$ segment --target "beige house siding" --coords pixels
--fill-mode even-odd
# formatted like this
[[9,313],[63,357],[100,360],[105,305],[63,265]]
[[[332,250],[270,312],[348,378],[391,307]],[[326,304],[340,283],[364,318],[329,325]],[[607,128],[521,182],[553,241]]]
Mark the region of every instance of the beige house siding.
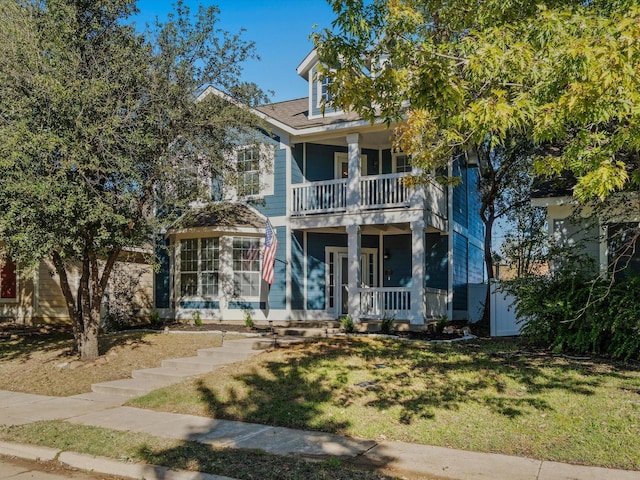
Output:
[[[60,281],[52,262],[47,259],[42,261],[36,271],[29,277],[22,270],[18,269],[18,301],[0,302],[0,321],[15,321],[28,324],[70,322],[65,300],[60,287]],[[124,253],[112,272],[105,301],[115,301],[120,298],[135,317],[147,318],[153,306],[153,268],[140,253]],[[69,279],[72,292],[76,292],[81,270],[77,267],[70,270]],[[103,315],[108,311],[103,302]]]

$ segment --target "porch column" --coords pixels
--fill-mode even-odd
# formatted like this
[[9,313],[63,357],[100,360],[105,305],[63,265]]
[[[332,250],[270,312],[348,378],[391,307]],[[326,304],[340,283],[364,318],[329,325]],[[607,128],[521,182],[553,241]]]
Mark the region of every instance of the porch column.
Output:
[[219,255],[219,300],[221,315],[224,318],[223,312],[228,309],[229,300],[233,295],[234,286],[233,283],[233,237],[229,236],[221,236],[219,242],[219,246],[220,250]]
[[359,135],[357,134],[347,135],[346,139],[348,144],[348,173],[346,197],[346,211],[352,213],[358,211],[360,203],[360,185],[361,167],[359,141]]
[[360,321],[360,295],[359,291],[360,285],[360,268],[361,242],[360,229],[359,225],[352,224],[347,226],[346,229],[348,236],[348,312],[355,324]]
[[412,245],[412,277],[411,300],[411,310],[409,318],[411,324],[423,324],[425,315],[424,292],[425,266],[425,220],[411,221]]

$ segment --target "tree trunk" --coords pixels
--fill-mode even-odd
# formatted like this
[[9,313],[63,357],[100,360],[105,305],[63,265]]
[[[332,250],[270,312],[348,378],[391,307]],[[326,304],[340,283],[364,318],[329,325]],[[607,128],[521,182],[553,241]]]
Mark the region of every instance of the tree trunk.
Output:
[[485,327],[489,327],[490,323],[491,309],[490,305],[491,295],[491,283],[494,278],[492,248],[492,232],[495,219],[491,212],[485,220],[484,255],[487,277],[487,289],[485,297],[485,302],[483,312],[483,314],[479,323]]
[[82,262],[82,273],[75,299],[71,289],[64,261],[57,252],[52,252],[52,259],[60,279],[60,286],[65,299],[71,321],[78,354],[83,361],[92,361],[99,357],[99,347],[98,343],[100,319],[100,307],[103,295],[111,272],[121,250],[117,249],[110,252],[100,275],[99,266],[95,253],[88,250],[85,251],[85,257]]

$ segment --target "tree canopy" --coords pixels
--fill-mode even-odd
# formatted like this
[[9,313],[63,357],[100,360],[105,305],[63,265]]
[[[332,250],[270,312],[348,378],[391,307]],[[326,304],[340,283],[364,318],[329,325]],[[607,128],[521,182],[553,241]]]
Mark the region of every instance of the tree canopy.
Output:
[[[138,33],[129,18],[136,11],[135,0],[5,0],[0,3],[0,201],[0,237],[12,257],[26,267],[51,257],[59,277],[82,358],[96,357],[100,303],[112,269],[123,248],[147,245],[158,225],[154,210],[170,203],[175,212],[195,199],[207,199],[212,177],[231,170],[223,163],[240,135],[252,135],[259,122],[244,105],[253,105],[264,97],[255,85],[240,82],[242,62],[255,56],[254,45],[236,34],[221,31],[217,25],[219,11],[216,7],[200,8],[194,13],[179,1],[167,21],[150,26],[144,34]],[[75,264],[82,274],[77,291],[70,291],[69,270]],[[197,94],[208,84],[229,93],[225,98],[213,94],[199,99]]]
[[454,152],[484,145],[505,147],[514,135],[526,138],[535,146],[535,173],[553,175],[569,171],[578,179],[573,193],[582,200],[603,199],[622,189],[638,190],[638,152],[640,148],[640,74],[640,7],[635,0],[591,1],[458,0],[451,2],[439,0],[360,0],[330,1],[337,16],[332,28],[317,33],[314,38],[321,58],[333,78],[333,103],[358,112],[370,120],[380,116],[389,122],[402,118],[408,120],[397,132],[398,143],[422,167],[444,164]]

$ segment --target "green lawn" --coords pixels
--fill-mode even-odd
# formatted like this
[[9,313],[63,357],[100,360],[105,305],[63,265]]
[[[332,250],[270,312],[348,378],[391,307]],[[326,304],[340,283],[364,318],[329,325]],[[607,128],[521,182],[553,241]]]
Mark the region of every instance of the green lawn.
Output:
[[640,470],[640,373],[638,369],[605,361],[571,359],[538,352],[522,352],[516,342],[489,340],[443,345],[365,338],[331,339],[263,354],[250,360],[176,386],[154,392],[131,402],[133,406],[298,428],[317,430],[376,439],[395,440],[517,455],[564,462]]

